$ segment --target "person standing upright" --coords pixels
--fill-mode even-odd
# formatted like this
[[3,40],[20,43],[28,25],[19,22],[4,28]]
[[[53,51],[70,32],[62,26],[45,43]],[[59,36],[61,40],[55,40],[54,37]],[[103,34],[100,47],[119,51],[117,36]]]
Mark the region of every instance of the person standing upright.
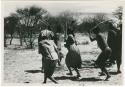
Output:
[[[54,34],[51,30],[50,26],[48,26],[48,27],[44,29],[41,31],[40,32],[38,38],[38,53],[41,54],[42,49],[40,47],[40,41],[47,39],[45,40],[53,40],[54,36]],[[42,73],[44,71],[43,64],[43,57],[42,60]],[[46,37],[47,38],[45,38],[45,37]]]

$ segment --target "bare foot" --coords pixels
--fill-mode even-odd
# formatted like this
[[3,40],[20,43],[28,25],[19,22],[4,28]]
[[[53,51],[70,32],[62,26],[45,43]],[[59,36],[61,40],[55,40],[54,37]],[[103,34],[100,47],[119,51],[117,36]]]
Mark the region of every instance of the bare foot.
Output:
[[57,84],[59,83],[55,81],[54,83]]
[[104,76],[105,75],[102,71],[101,73],[100,71],[99,76]]
[[82,76],[78,75],[75,77],[79,77],[78,78]]
[[68,73],[65,75],[74,75],[72,73]]
[[109,74],[104,81],[108,81],[108,80],[111,76]]
[[119,71],[118,69],[117,74],[121,73],[120,69]]
[[81,75],[80,77],[77,77],[77,80],[81,80],[82,79]]
[[46,82],[43,82],[43,84],[46,84]]

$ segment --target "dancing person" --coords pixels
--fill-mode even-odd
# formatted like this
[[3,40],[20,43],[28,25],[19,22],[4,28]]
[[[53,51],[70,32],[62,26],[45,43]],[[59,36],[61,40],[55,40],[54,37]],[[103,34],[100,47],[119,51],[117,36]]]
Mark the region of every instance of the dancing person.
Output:
[[114,27],[113,24],[109,24],[111,25],[109,26],[111,30],[108,32],[108,37],[107,42],[109,46],[112,50],[112,52],[110,60],[111,63],[115,63],[116,60],[117,68],[117,73],[121,73],[120,67],[121,65],[121,55],[122,41],[122,23],[119,27],[119,29]]
[[120,24],[119,27],[119,29],[117,33],[116,40],[116,57],[117,69],[117,73],[121,73],[120,67],[122,62],[122,24]]
[[74,38],[72,34],[69,34],[67,39],[66,42],[65,47],[68,49],[68,53],[67,53],[65,61],[69,71],[70,72],[66,74],[69,75],[73,75],[71,69],[72,68],[76,71],[78,79],[80,76],[81,76],[78,69],[81,68],[82,61],[81,58],[80,52],[77,46],[76,46]]
[[107,42],[109,47],[113,50],[112,51],[109,61],[112,63],[110,64],[115,64],[116,54],[116,45],[115,41],[116,43],[117,30],[113,25],[112,23],[109,23],[109,26],[110,30],[108,32]]
[[[107,59],[111,56],[111,50],[106,42],[104,38],[100,32],[100,28],[98,27],[95,28],[91,31],[89,33],[90,40],[92,41],[96,40],[98,45],[102,52],[101,52],[96,61],[96,65],[100,68],[102,72],[106,74],[106,76],[105,81],[106,81],[111,77],[108,72],[106,68],[106,63]],[[95,35],[95,36],[94,38],[91,34],[92,31]]]
[[[41,54],[40,51],[41,53],[42,49],[40,49],[40,43],[39,42],[43,40],[44,39],[46,38],[43,37],[48,37],[46,39],[51,40],[53,40],[54,36],[54,34],[51,30],[50,26],[47,26],[49,27],[41,31],[38,38],[38,53]],[[44,72],[43,63],[42,64],[42,72]],[[43,57],[42,60],[43,62]]]
[[52,77],[53,74],[57,63],[58,61],[58,54],[57,47],[54,42],[53,40],[47,40],[49,39],[45,36],[44,36],[42,41],[39,42],[40,46],[40,50],[41,48],[40,53],[42,54],[43,60],[42,60],[44,71],[44,79],[43,83],[46,83],[48,77],[51,81],[52,81],[57,84],[56,80]]

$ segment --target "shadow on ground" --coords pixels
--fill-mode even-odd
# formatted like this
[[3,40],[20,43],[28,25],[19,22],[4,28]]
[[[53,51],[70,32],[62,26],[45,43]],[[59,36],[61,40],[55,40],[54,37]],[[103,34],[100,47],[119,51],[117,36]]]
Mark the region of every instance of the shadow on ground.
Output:
[[115,72],[109,72],[109,74],[113,75],[117,75],[119,73]]
[[25,70],[25,72],[30,73],[42,73],[42,71],[40,70]]
[[72,77],[62,76],[60,77],[55,77],[56,80],[67,80],[68,79],[74,81],[101,81],[103,80],[95,77],[85,78],[78,79],[77,77],[73,76],[75,77]]

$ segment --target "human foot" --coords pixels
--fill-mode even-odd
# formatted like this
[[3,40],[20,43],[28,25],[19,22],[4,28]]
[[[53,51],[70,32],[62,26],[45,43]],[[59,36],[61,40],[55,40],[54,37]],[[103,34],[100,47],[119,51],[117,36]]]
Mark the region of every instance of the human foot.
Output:
[[67,73],[67,75],[74,75],[71,73]]
[[111,76],[109,74],[104,81],[108,81],[108,80]]

